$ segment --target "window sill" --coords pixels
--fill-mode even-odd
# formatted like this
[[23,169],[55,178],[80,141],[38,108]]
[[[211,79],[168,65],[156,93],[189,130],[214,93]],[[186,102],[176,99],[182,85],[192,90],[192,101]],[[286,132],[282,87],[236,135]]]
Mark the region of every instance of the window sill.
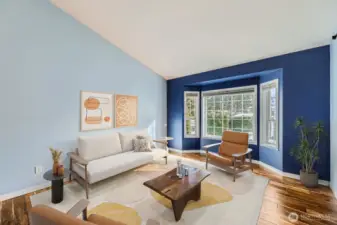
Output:
[[261,147],[264,147],[272,150],[279,151],[278,147],[274,145],[266,144],[260,144]]
[[195,139],[200,138],[200,136],[184,136],[185,139]]
[[[222,137],[212,136],[202,136],[201,139],[205,139],[214,140],[221,141],[222,139]],[[249,144],[254,145],[257,145],[257,142],[255,141],[249,141],[248,145]]]

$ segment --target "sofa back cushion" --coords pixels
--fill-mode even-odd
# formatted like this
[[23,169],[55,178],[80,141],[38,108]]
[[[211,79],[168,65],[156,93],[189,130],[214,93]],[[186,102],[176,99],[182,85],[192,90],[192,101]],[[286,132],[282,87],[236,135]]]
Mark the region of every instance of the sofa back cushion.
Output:
[[79,143],[78,154],[84,159],[88,161],[104,157],[111,155],[117,154],[122,152],[120,141],[118,133],[113,133],[108,135],[94,136],[85,136],[79,137]]
[[121,143],[122,151],[125,152],[134,150],[133,147],[133,139],[136,139],[137,135],[142,136],[148,137],[149,135],[148,131],[147,129],[143,129],[141,130],[129,132],[120,132],[119,135]]

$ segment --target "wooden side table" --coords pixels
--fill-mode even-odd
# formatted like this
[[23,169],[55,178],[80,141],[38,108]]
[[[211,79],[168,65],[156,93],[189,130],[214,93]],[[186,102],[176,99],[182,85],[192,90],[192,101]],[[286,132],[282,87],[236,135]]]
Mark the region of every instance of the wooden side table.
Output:
[[69,171],[68,169],[64,169],[64,175],[62,176],[54,176],[52,170],[48,170],[45,174],[44,172],[43,178],[46,180],[51,181],[51,199],[52,203],[56,204],[62,202],[63,200],[63,196],[64,178],[69,176]]

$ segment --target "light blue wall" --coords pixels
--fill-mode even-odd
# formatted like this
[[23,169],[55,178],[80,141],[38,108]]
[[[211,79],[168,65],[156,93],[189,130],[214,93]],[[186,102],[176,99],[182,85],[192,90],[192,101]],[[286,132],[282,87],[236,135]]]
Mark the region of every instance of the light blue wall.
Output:
[[[128,94],[139,96],[139,127],[155,126],[156,137],[166,135],[166,81],[103,39],[95,33],[45,0],[0,0],[0,94],[1,98],[0,115],[0,171],[1,175],[0,194],[16,191],[46,182],[39,176],[35,176],[33,170],[34,165],[40,165],[47,169],[51,167],[52,162],[48,147],[52,146],[60,148],[67,152],[76,147],[76,138],[84,133],[79,133],[80,95],[80,90]],[[85,135],[93,135],[112,131],[85,132]]]
[[331,81],[330,92],[330,97],[331,105],[330,110],[331,136],[331,171],[330,169],[331,177],[331,185],[330,183],[331,188],[334,192],[337,199],[337,160],[336,162],[337,156],[337,138],[336,140],[337,134],[337,40],[333,40],[330,49],[331,58],[330,56],[331,61],[330,66],[331,66],[330,83]]

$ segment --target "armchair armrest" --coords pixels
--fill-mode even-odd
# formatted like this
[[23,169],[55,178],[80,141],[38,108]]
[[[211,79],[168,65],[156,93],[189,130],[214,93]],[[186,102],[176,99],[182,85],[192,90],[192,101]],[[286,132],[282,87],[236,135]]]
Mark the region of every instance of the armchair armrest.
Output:
[[243,153],[237,153],[231,155],[235,158],[236,158],[246,155],[252,152],[252,149],[251,148],[247,148],[247,151]]
[[67,214],[72,216],[75,217],[76,217],[82,213],[83,213],[83,219],[86,220],[87,218],[87,206],[89,205],[89,201],[84,199],[81,200],[74,205],[67,213]]
[[71,153],[68,153],[68,156],[77,163],[81,164],[82,165],[88,165],[88,161],[86,161],[86,160],[82,158],[78,155],[73,152],[69,152]]
[[218,146],[222,143],[220,142],[221,143],[216,143],[203,146],[202,148],[206,150],[207,153],[208,151],[208,149],[212,147]]

